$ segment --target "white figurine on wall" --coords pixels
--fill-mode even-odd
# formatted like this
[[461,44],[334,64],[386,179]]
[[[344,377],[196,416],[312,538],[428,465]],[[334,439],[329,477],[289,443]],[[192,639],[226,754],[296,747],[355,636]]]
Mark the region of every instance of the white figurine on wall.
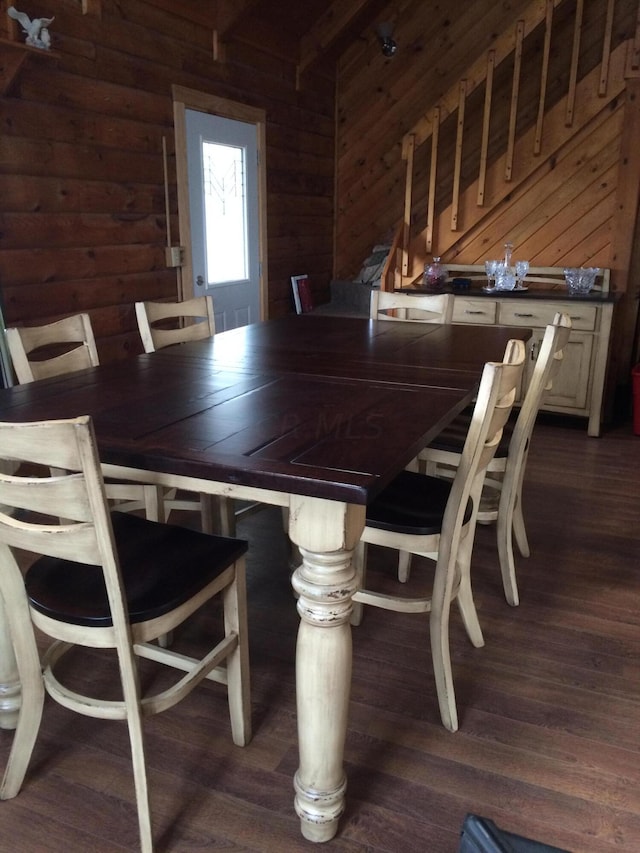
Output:
[[20,23],[26,36],[25,43],[31,46],[43,49],[49,49],[51,44],[51,40],[48,28],[50,24],[54,21],[54,18],[36,18],[31,20],[27,14],[19,11],[15,7],[11,6],[7,9],[7,14],[13,19]]

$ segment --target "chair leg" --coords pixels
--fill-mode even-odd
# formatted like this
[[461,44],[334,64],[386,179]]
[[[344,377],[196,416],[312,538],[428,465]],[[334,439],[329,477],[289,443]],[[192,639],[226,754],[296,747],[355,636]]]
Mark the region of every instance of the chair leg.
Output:
[[410,552],[403,551],[399,551],[398,562],[398,580],[403,583],[407,583],[410,577],[411,563],[411,558],[412,556]]
[[499,514],[497,528],[497,542],[501,574],[505,597],[508,603],[512,606],[517,606],[519,602],[513,550],[512,533],[513,527],[510,519],[505,519]]
[[449,614],[447,606],[446,612],[439,608],[432,610],[430,617],[430,632],[432,659],[438,700],[442,722],[446,729],[452,732],[458,731],[458,721],[450,657],[449,640]]
[[199,494],[200,502],[201,531],[210,534],[215,532],[217,528],[217,508],[214,496],[203,493]]
[[236,561],[234,581],[223,592],[225,635],[236,634],[239,643],[227,659],[227,684],[229,709],[233,742],[239,746],[244,746],[252,739],[251,721],[250,678],[246,597],[245,559]]
[[[356,574],[357,590],[361,589],[365,587],[366,578],[367,544],[360,539],[354,551],[352,559]],[[353,602],[352,607],[352,614],[350,620],[350,624],[355,627],[359,626],[362,622],[364,606],[361,602]]]
[[513,530],[518,548],[523,557],[530,557],[530,550],[525,525],[522,509],[522,503],[520,494],[518,494],[514,508],[513,519]]
[[[201,495],[201,501],[207,501],[210,507],[208,511],[212,520],[206,522],[203,516],[203,524],[214,525],[204,532],[218,532],[220,535],[232,537],[236,535],[236,519],[233,500],[221,496],[205,495]],[[205,530],[205,526],[201,529]]]
[[21,703],[11,751],[0,787],[0,799],[11,799],[17,795],[23,783],[40,725],[44,701],[44,689],[41,665],[21,571],[10,555],[3,572],[3,593],[0,599],[0,607],[5,617],[8,636],[2,638],[9,640],[15,655],[17,673],[22,689]]
[[469,574],[468,571],[462,573],[457,596],[457,604],[468,636],[474,647],[478,648],[483,647],[485,643],[474,602]]
[[128,707],[127,719],[129,731],[138,817],[141,849],[141,853],[153,853],[153,846],[147,778],[142,727],[142,720],[139,706],[134,709]]
[[[442,723],[450,732],[458,731],[458,720],[450,656],[449,633],[449,622],[451,601],[456,582],[459,578],[458,588],[463,585],[463,579],[468,576],[473,538],[468,530],[458,548],[458,561],[454,563],[452,555],[444,559],[438,558],[434,575],[429,622],[433,668]],[[470,595],[470,580],[467,587]],[[463,590],[463,602],[466,594]]]
[[141,853],[153,853],[153,846],[149,796],[145,757],[140,690],[133,650],[130,646],[124,650],[119,646],[118,653],[123,694],[126,707],[126,716],[130,742],[139,828]]
[[516,490],[510,483],[508,488],[503,489],[498,510],[498,523],[497,527],[498,547],[498,554],[500,558],[500,569],[505,598],[515,608],[520,602],[516,577],[516,569],[513,548],[513,540],[514,534],[520,551],[524,555],[529,556],[529,548],[521,506],[522,478]]
[[40,726],[44,701],[44,692],[40,673],[38,673],[39,686],[33,679],[29,679],[29,684],[22,679],[22,688],[21,705],[11,750],[0,788],[0,800],[11,799],[18,794],[23,783],[30,760]]
[[146,484],[143,488],[145,515],[147,519],[160,522],[165,522],[164,505],[162,498],[161,487]]

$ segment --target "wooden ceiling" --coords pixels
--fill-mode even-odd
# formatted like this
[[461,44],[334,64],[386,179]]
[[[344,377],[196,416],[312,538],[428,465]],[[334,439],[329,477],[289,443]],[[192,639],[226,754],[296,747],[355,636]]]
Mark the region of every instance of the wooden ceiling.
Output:
[[254,39],[260,32],[272,43],[275,33],[280,40],[282,52],[294,58],[301,73],[311,69],[319,62],[335,62],[344,51],[366,31],[372,32],[388,4],[383,0],[303,0],[279,0],[275,3],[271,0],[214,0],[216,33],[219,40],[224,43],[241,37],[250,31]]

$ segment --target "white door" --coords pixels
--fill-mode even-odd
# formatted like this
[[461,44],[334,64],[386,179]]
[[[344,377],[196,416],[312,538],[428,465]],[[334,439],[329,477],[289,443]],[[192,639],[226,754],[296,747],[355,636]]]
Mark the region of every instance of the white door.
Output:
[[217,331],[222,331],[260,321],[260,246],[258,156],[258,129],[256,124],[226,118],[208,113],[187,109],[185,113],[193,285],[194,295],[212,294]]

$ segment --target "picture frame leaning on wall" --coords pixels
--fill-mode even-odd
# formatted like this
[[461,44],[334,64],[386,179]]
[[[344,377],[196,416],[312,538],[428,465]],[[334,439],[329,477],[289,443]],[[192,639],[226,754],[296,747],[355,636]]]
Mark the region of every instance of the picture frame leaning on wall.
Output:
[[301,275],[291,276],[291,280],[295,309],[297,314],[307,313],[313,310],[314,306],[310,283],[308,275]]

